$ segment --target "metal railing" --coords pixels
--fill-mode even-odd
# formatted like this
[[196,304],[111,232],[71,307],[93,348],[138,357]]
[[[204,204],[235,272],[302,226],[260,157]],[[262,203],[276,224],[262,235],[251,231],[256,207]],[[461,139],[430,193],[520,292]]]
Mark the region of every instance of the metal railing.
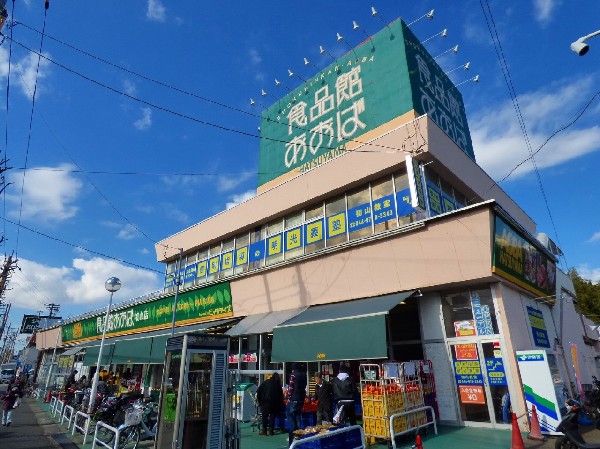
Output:
[[55,403],[55,407],[53,411],[53,416],[56,417],[57,412],[59,415],[59,419],[62,414],[64,407],[65,403],[61,400],[57,400]]
[[[78,430],[83,434],[83,440],[82,444],[85,445],[88,436],[90,423],[91,419],[90,420],[90,415],[81,411],[76,411],[75,417],[73,421],[73,425],[71,435],[74,435],[75,431]],[[83,421],[79,421],[79,417],[83,417]]]
[[347,449],[366,449],[366,442],[363,427],[356,425],[354,426],[344,427],[321,434],[311,436],[293,441],[289,448],[290,449],[294,449],[296,448],[301,449],[304,447],[314,447],[310,443],[336,437],[341,434],[348,433],[359,433],[359,438],[350,438],[346,437],[344,444],[337,446]]
[[[117,449],[119,445],[119,438],[120,430],[105,423],[101,421],[97,422],[92,443],[92,449],[96,449],[96,442],[100,445],[109,449]],[[110,439],[108,443],[105,442],[98,438],[98,430],[102,427],[114,433],[114,438]],[[112,441],[112,445],[110,444]]]
[[[438,432],[437,429],[436,418],[434,409],[430,406],[424,406],[422,407],[416,408],[405,412],[394,414],[389,418],[389,427],[391,439],[392,447],[394,449],[396,449],[396,437],[411,432],[418,431],[418,429],[433,425],[436,436]],[[426,411],[431,410],[432,421],[427,421],[426,423],[412,427],[408,427],[406,430],[396,433],[394,431],[394,427],[393,425],[396,418],[420,412]]]
[[57,397],[53,396],[50,398],[49,407],[49,411],[54,415],[56,407],[57,401]]
[[68,417],[67,431],[71,426],[71,424],[73,420],[75,412],[74,407],[70,405],[65,405],[62,412],[60,422],[61,426],[65,420]]

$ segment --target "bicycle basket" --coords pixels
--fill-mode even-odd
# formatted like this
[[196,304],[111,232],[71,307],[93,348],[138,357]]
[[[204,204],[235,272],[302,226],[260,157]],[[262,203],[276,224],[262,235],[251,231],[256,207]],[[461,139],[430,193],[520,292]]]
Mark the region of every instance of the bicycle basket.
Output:
[[139,409],[131,408],[126,411],[125,416],[125,425],[128,426],[134,426],[140,424],[142,417],[143,410]]

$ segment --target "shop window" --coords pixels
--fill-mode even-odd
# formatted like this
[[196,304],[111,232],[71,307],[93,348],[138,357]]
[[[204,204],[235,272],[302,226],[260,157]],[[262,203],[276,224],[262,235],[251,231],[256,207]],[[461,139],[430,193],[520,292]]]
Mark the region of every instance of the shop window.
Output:
[[249,265],[249,270],[255,270],[265,266],[265,246],[266,228],[258,227],[250,233],[250,244],[248,253]]
[[196,268],[197,253],[193,253],[193,254],[186,257],[182,258],[182,266],[185,266],[183,288],[188,288],[192,287],[195,283],[196,275],[195,276]]
[[250,238],[249,233],[245,233],[236,237],[235,242],[234,267],[234,274],[242,273],[248,271],[249,248],[248,250]]
[[400,226],[416,221],[416,212],[412,205],[412,200],[408,175],[405,168],[402,171],[395,174],[394,177],[394,185],[396,193],[396,198],[398,221]]
[[234,270],[235,256],[235,239],[230,239],[230,240],[223,242],[221,252],[221,265],[219,273],[219,278],[224,278],[233,275]]
[[352,240],[362,238],[372,234],[372,228],[373,224],[372,219],[372,208],[370,200],[369,188],[366,186],[351,192],[347,195],[348,215],[348,227],[349,239]]
[[283,252],[283,219],[280,218],[268,224],[267,223],[266,256],[266,265],[272,265],[282,261],[284,257]]
[[325,219],[326,235],[327,239],[326,244],[327,247],[338,245],[347,241],[347,226],[346,203],[345,196],[342,196],[327,202],[326,201],[325,208],[326,221]]
[[303,226],[303,234],[305,245],[305,253],[308,254],[318,251],[324,248],[325,244],[324,234],[325,232],[323,216],[324,215],[323,204],[305,210],[305,223]]
[[493,301],[490,290],[486,289],[473,290],[455,293],[442,296],[442,308],[446,335],[448,338],[481,336],[498,334],[498,328]]
[[302,225],[303,219],[303,212],[301,211],[289,215],[284,218],[285,231],[283,236],[284,252],[284,256],[286,260],[292,259],[300,256],[304,254]]
[[458,209],[467,205],[467,201],[464,195],[460,192],[455,189],[454,190],[454,196],[457,207]]
[[397,227],[396,208],[394,194],[395,194],[391,175],[381,180],[372,183],[371,186],[373,213],[374,229],[375,233],[383,232]]
[[219,278],[218,277],[219,271],[221,267],[220,253],[221,249],[221,243],[211,246],[209,249],[209,254],[207,272],[207,282],[213,281]]

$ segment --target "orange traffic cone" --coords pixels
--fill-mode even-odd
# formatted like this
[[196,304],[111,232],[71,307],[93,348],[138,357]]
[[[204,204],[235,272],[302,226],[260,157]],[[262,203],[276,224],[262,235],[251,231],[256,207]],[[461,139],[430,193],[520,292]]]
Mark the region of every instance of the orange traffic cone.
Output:
[[422,440],[420,435],[417,435],[416,438],[416,443],[414,447],[414,449],[424,449],[423,447]]
[[523,439],[518,425],[516,413],[512,413],[512,440],[511,449],[525,449]]
[[47,393],[46,397],[44,402],[47,403],[49,403],[51,400],[52,395],[50,389]]
[[528,436],[529,439],[537,440],[541,441],[545,441],[546,439],[544,435],[542,435],[535,404],[532,404],[532,410],[530,426],[530,432]]

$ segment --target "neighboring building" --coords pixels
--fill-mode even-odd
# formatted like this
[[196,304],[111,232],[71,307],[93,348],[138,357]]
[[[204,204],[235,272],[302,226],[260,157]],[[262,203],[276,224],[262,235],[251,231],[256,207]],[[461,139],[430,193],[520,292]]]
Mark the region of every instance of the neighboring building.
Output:
[[[579,352],[580,381],[587,386],[596,372],[593,345],[598,333],[584,326],[574,309],[575,293],[569,278],[556,267],[555,247],[537,240],[535,222],[476,164],[461,94],[402,21],[397,20],[262,113],[258,195],[156,244],[157,259],[167,265],[165,292],[117,308],[109,320],[107,364],[139,366],[138,375],[149,389],[160,382],[165,341],[170,330],[174,293],[178,293],[177,333],[195,329],[232,335],[231,365],[249,376],[276,370],[286,372],[288,362],[308,362],[308,372],[337,373],[340,362],[349,362],[354,372],[361,361],[431,359],[437,390],[437,404],[442,422],[503,427],[502,400],[509,391],[515,413],[522,416],[526,406],[515,352],[542,348],[556,361],[553,382],[575,383],[571,354]],[[102,327],[102,313],[68,320],[62,327],[59,346],[88,347],[82,364],[94,365]],[[474,386],[475,396],[467,399],[463,387]]]

